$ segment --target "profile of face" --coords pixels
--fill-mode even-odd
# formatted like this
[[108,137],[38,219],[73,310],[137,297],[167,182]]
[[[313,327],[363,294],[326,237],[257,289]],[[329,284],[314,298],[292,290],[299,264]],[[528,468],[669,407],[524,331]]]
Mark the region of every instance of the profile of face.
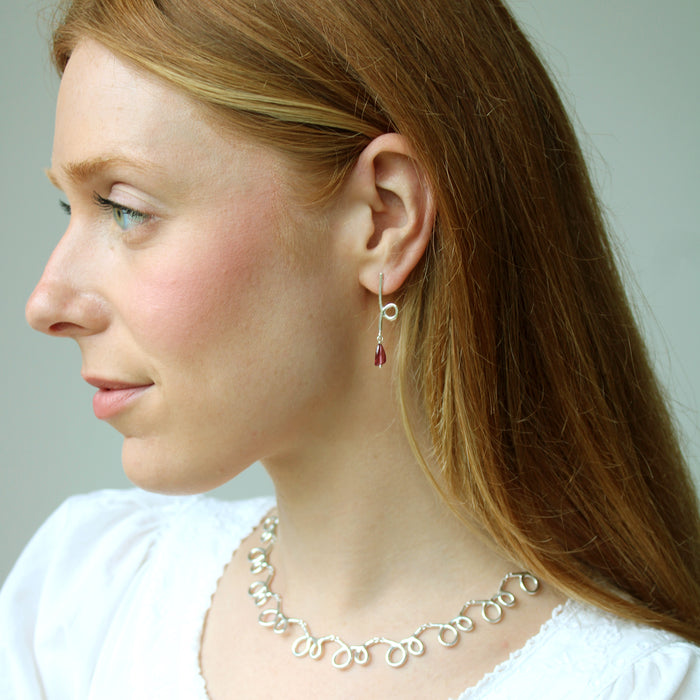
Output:
[[94,411],[124,435],[123,462],[128,477],[143,488],[167,492],[196,492],[220,485],[257,459],[292,453],[302,432],[331,420],[352,376],[359,326],[343,314],[354,282],[339,263],[344,237],[290,195],[295,178],[283,155],[214,123],[192,99],[122,61],[96,42],[84,41],[73,52],[60,84],[50,178],[64,193],[71,220],[26,307],[31,326],[50,335],[75,338],[83,355],[82,376],[97,387]]

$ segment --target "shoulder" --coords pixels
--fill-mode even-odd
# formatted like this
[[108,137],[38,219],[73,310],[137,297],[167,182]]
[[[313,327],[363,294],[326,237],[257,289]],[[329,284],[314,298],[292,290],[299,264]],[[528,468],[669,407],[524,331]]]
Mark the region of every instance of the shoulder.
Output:
[[128,490],[106,490],[69,498],[48,519],[28,544],[6,582],[6,587],[16,587],[19,579],[32,586],[41,586],[45,597],[55,590],[67,595],[74,584],[84,591],[86,580],[94,586],[103,585],[106,591],[113,588],[121,576],[130,577],[152,561],[156,554],[176,541],[181,557],[191,550],[196,552],[202,542],[210,542],[225,534],[227,541],[235,540],[237,531],[244,535],[274,503],[268,498],[228,502],[202,496],[166,496],[132,489]]
[[653,697],[661,700],[665,698],[700,698],[700,648],[672,633],[622,619],[587,605],[572,604],[568,619],[562,621],[567,628],[562,637],[562,650],[578,658],[574,665],[579,667],[581,681],[586,676],[590,696],[609,700]]
[[62,678],[62,667],[75,669],[75,659],[80,657],[86,680],[104,648],[141,606],[150,614],[157,608],[165,590],[186,600],[211,594],[197,590],[199,578],[181,574],[202,571],[215,580],[233,550],[273,504],[272,499],[226,502],[200,496],[174,497],[151,494],[135,489],[123,491],[109,490],[73,497],[64,502],[39,530],[23,552],[0,593],[0,690],[4,683],[13,683],[11,697],[34,697],[34,684],[44,684],[51,678],[51,687],[60,688],[75,681]]
[[187,513],[195,517],[205,517],[210,514],[230,519],[245,518],[247,513],[256,508],[256,504],[271,502],[269,498],[253,499],[245,501],[222,501],[202,495],[184,496],[171,496],[153,493],[134,488],[125,490],[109,489],[73,496],[64,501],[55,512],[51,515],[42,528],[68,527],[75,526],[81,529],[88,523],[96,525],[100,530],[109,530],[115,527],[123,527],[129,530],[149,531]]
[[662,700],[674,698],[680,700],[700,697],[700,648],[668,632],[625,620],[588,605],[569,601],[543,627],[539,634],[473,689],[462,695],[460,700],[495,699],[510,697],[517,690],[520,697],[552,700],[564,697],[573,700],[629,700],[647,698]]
[[105,569],[104,574],[111,577],[120,570],[131,572],[145,563],[156,546],[175,528],[188,535],[183,544],[196,538],[202,528],[215,530],[220,527],[246,527],[250,519],[256,517],[266,499],[235,502],[225,502],[201,496],[166,496],[133,489],[129,490],[105,490],[69,498],[52,514],[28,544],[8,580],[8,584],[16,577],[31,572],[35,577],[44,572],[37,583],[52,584],[63,587],[72,579],[79,580],[88,571],[96,567]]

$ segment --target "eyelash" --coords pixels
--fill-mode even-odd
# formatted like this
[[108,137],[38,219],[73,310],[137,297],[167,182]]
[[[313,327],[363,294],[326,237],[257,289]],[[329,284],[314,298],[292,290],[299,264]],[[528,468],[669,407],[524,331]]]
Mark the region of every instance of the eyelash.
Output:
[[[130,208],[103,197],[96,192],[93,192],[93,200],[98,207],[111,214],[118,227],[123,231],[127,231],[137,225],[145,222],[150,218],[147,214]],[[66,214],[70,215],[72,210],[70,204],[60,199],[59,204]],[[128,225],[124,225],[124,223],[118,219],[118,215],[131,217],[136,220]]]
[[[101,196],[97,192],[93,192],[93,201],[102,209],[112,214],[114,220],[118,227],[123,231],[127,231],[135,226],[145,222],[150,218],[149,215],[119,204]],[[130,224],[126,225],[119,221],[118,215],[134,218],[136,220]]]

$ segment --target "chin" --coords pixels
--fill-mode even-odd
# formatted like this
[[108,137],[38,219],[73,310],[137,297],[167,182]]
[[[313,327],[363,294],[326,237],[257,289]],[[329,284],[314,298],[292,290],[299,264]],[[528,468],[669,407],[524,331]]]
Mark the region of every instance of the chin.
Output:
[[168,495],[192,495],[210,491],[224,484],[241,472],[245,467],[238,470],[224,469],[216,465],[202,463],[201,459],[188,458],[180,452],[176,454],[167,450],[156,450],[144,443],[144,439],[134,438],[125,438],[122,450],[122,463],[125,475],[136,486],[146,491]]

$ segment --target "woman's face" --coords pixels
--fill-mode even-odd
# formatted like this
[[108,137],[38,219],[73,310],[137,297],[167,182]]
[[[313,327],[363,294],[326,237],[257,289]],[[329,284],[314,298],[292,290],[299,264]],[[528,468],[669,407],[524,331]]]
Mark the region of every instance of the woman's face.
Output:
[[[32,327],[54,335],[76,338],[83,356],[83,378],[98,387],[94,410],[124,435],[123,461],[128,477],[146,489],[179,492],[201,491],[219,485],[256,460],[296,450],[299,437],[312,424],[330,420],[353,352],[355,332],[339,321],[346,303],[342,287],[351,282],[336,263],[341,242],[321,225],[320,217],[296,206],[288,195],[292,177],[281,155],[215,127],[186,96],[119,60],[101,45],[86,40],[75,49],[60,86],[50,178],[64,192],[71,220],[26,308]],[[290,255],[298,246],[314,254]]]

